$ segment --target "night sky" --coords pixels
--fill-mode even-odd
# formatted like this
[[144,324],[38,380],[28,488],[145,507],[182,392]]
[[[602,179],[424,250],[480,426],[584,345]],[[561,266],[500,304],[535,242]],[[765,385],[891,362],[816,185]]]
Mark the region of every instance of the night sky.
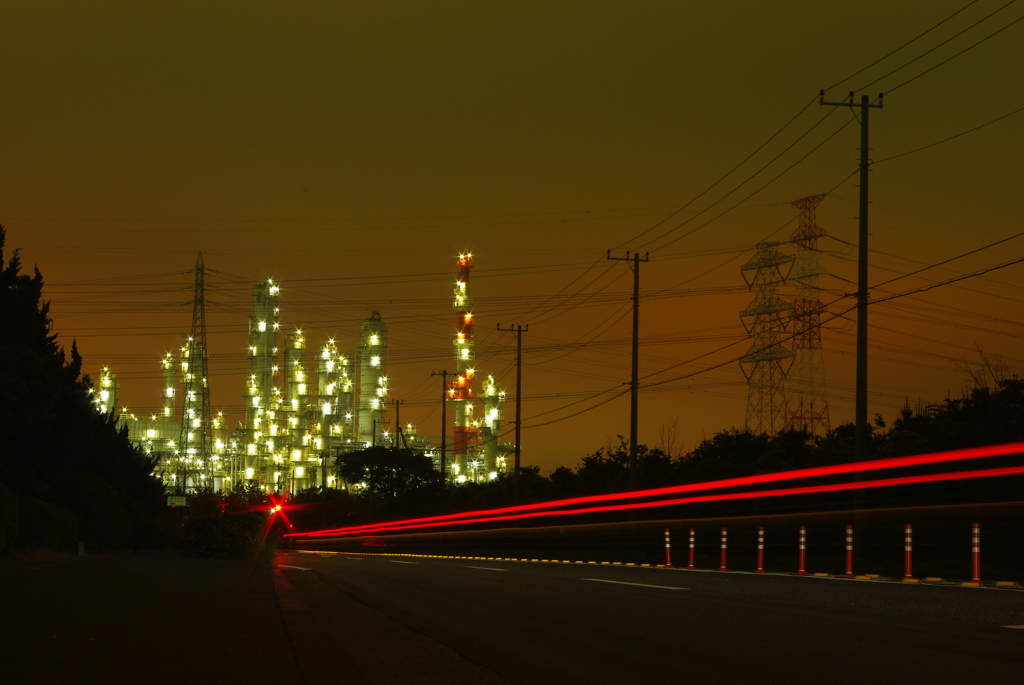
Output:
[[[282,332],[306,331],[311,369],[316,348],[330,336],[344,352],[355,347],[361,320],[378,310],[389,327],[390,398],[405,400],[401,416],[423,435],[439,435],[441,384],[429,372],[452,368],[454,266],[460,251],[472,251],[479,378],[493,373],[508,390],[507,441],[514,416],[514,338],[494,327],[525,324],[523,461],[550,471],[629,434],[629,393],[593,408],[628,387],[631,271],[605,253],[651,252],[641,277],[641,373],[644,384],[689,376],[642,390],[640,440],[655,446],[665,426],[677,425],[677,447],[691,448],[705,436],[744,423],[747,389],[736,358],[749,348],[738,314],[751,300],[739,271],[757,241],[786,239],[797,224],[792,200],[827,192],[817,222],[833,237],[820,242],[832,312],[851,306],[856,276],[858,125],[849,110],[818,107],[820,88],[833,100],[885,91],[885,109],[871,111],[871,283],[878,284],[1018,234],[1024,212],[1024,111],[925,150],[882,161],[967,131],[1024,108],[1024,4],[993,0],[684,3],[680,2],[165,2],[42,3],[10,1],[0,4],[0,220],[26,263],[43,271],[55,328],[66,345],[76,338],[90,375],[107,364],[120,376],[122,406],[145,415],[160,405],[160,357],[181,347],[191,323],[191,270],[201,249],[208,271],[212,399],[233,425],[241,416],[248,304],[258,280],[280,280]],[[977,348],[1024,369],[1024,264],[873,306],[869,411],[891,420],[904,403],[936,402],[962,391]],[[854,315],[824,330],[825,368],[833,426],[853,420]],[[1020,237],[871,291],[876,300],[1004,263],[1024,255]]]

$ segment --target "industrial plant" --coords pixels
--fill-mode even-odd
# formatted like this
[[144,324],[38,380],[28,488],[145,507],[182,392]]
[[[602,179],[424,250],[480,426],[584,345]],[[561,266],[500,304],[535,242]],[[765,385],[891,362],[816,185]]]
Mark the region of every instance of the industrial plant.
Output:
[[[413,425],[397,423],[398,402],[389,399],[387,366],[388,332],[383,316],[375,310],[361,323],[356,349],[341,351],[333,338],[322,342],[312,359],[307,359],[307,339],[300,327],[285,335],[281,329],[281,284],[269,279],[256,285],[248,314],[247,373],[243,387],[244,417],[233,430],[211,409],[205,320],[205,269],[201,252],[196,263],[191,333],[176,359],[169,352],[160,362],[163,381],[161,412],[145,418],[119,410],[117,375],[104,367],[92,396],[98,411],[118,414],[136,445],[159,459],[158,471],[168,488],[177,491],[226,490],[248,482],[269,491],[295,491],[311,487],[361,487],[342,481],[336,460],[345,454],[371,447],[401,447],[429,456],[450,484],[488,481],[507,471],[506,458],[516,447],[501,440],[505,391],[494,377],[477,371],[471,287],[472,254],[458,256],[454,293],[455,327],[453,343],[454,372],[443,371],[444,389],[441,436],[421,438]],[[818,261],[817,240],[827,233],[816,224],[815,209],[824,196],[812,196],[791,203],[800,213],[799,226],[785,242],[760,242],[740,272],[755,298],[740,314],[750,341],[749,351],[738,360],[749,385],[745,427],[758,434],[792,428],[817,435],[830,429],[821,341],[820,276],[827,274]],[[395,430],[387,430],[389,406],[395,405]],[[785,284],[793,287],[791,299],[780,292]],[[789,244],[795,252],[782,251]]]
[[[453,425],[443,427],[441,440],[419,437],[411,424],[385,430],[385,417],[389,409],[387,364],[388,332],[382,315],[374,310],[361,324],[356,349],[341,353],[334,339],[323,342],[312,360],[307,359],[307,339],[300,328],[286,335],[281,332],[281,284],[269,279],[256,285],[248,316],[247,376],[241,391],[245,406],[244,417],[233,430],[225,427],[223,414],[212,414],[205,326],[205,269],[201,252],[195,270],[192,329],[176,360],[170,352],[160,362],[163,380],[161,412],[144,418],[119,409],[117,374],[104,367],[92,395],[98,411],[118,415],[135,445],[158,458],[157,472],[169,489],[180,492],[229,490],[241,483],[254,483],[268,491],[296,491],[310,487],[360,487],[341,480],[335,458],[371,446],[408,448],[429,456],[452,484],[493,480],[506,469],[505,458],[515,447],[500,441],[505,392],[492,375],[479,385],[475,357],[470,274],[474,262],[470,254],[459,255],[454,293],[456,328],[453,349],[456,373],[446,374],[445,403],[452,408]],[[450,427],[452,440],[447,446],[446,435]]]

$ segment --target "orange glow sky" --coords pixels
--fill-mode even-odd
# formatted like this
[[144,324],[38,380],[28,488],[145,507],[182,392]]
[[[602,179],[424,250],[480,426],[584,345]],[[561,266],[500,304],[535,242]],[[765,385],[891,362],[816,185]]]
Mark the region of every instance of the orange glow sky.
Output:
[[[836,239],[821,242],[834,296],[854,291],[858,192],[854,176],[860,136],[849,111],[818,107],[817,91],[834,85],[828,99],[886,91],[885,109],[871,111],[873,159],[879,160],[933,143],[1023,108],[1024,20],[906,85],[899,85],[1024,16],[1024,7],[995,0],[979,0],[925,36],[855,77],[842,81],[965,6],[968,0],[845,3],[513,2],[374,2],[3,3],[0,7],[0,217],[12,247],[44,273],[56,328],[67,345],[75,337],[93,378],[107,364],[120,376],[122,405],[143,414],[159,406],[159,358],[181,345],[191,323],[191,268],[200,249],[211,272],[208,317],[213,402],[234,422],[241,418],[247,309],[255,283],[270,276],[282,283],[282,331],[303,327],[312,349],[331,336],[343,351],[355,347],[360,321],[376,309],[388,324],[390,397],[405,400],[401,416],[425,435],[438,435],[440,382],[429,371],[452,367],[452,292],[457,254],[472,250],[479,373],[494,373],[514,395],[514,339],[495,325],[530,324],[525,342],[523,461],[550,471],[629,433],[629,394],[575,417],[532,428],[591,407],[629,380],[630,271],[604,252],[651,251],[643,270],[641,372],[648,383],[722,366],[641,392],[640,440],[656,445],[663,426],[676,423],[682,447],[691,448],[705,435],[744,423],[747,388],[735,358],[748,348],[738,314],[750,300],[739,271],[757,241],[788,238],[798,216],[789,201],[834,190],[819,208],[818,223]],[[879,283],[1020,232],[1024,210],[1024,112],[955,140],[874,166],[871,177],[872,283]],[[891,419],[905,402],[936,401],[960,392],[967,379],[957,360],[976,358],[975,345],[1023,369],[1024,266],[1018,265],[873,308],[870,412]],[[823,337],[832,425],[853,420],[853,321],[831,323]],[[1017,239],[874,291],[873,297],[902,292],[1023,256],[1024,239]],[[687,205],[796,115],[795,121],[734,174],[692,204]],[[835,132],[835,136],[760,192],[754,192]],[[737,186],[781,152],[781,158],[737,190]],[[966,29],[964,33],[892,74],[887,74]],[[510,431],[514,402],[504,412]]]

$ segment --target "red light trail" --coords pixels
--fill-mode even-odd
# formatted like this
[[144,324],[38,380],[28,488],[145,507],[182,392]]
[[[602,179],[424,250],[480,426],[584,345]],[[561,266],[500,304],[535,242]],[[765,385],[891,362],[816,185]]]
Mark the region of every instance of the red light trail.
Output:
[[622,504],[571,510],[539,511],[509,515],[419,524],[398,525],[406,522],[397,522],[391,525],[378,523],[371,529],[360,527],[304,533],[288,534],[292,536],[321,537],[340,534],[353,535],[376,532],[472,523],[514,520],[544,516],[586,514],[696,503],[807,494],[946,481],[999,476],[1024,474],[1024,466],[997,468],[902,477],[866,481],[749,492],[708,495],[650,502]]
[[[320,537],[327,535],[352,534],[528,518],[538,516],[587,513],[666,506],[676,504],[769,496],[763,493],[803,494],[866,487],[865,483],[895,485],[904,483],[890,482],[898,479],[867,481],[857,484],[814,486],[827,489],[811,490],[804,488],[710,496],[600,507],[567,510],[560,508],[574,505],[624,499],[636,499],[689,492],[745,486],[787,480],[862,472],[1005,455],[1024,452],[1023,442],[950,451],[804,469],[700,483],[652,489],[630,493],[616,493],[566,499],[557,501],[462,513],[301,533],[289,533],[287,537],[303,536]],[[949,480],[946,473],[920,477],[935,480]],[[1007,475],[976,471],[966,471],[961,473],[982,473],[986,475]],[[498,516],[515,512],[533,512],[510,516]],[[556,509],[550,512],[536,510]],[[910,482],[932,482],[927,480]]]

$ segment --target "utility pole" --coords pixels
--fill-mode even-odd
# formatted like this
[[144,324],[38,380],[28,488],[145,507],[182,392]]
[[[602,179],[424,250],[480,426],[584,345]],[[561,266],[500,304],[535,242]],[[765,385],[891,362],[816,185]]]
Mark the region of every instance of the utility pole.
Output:
[[855,461],[862,461],[868,458],[869,433],[867,402],[868,377],[867,368],[868,361],[867,344],[868,335],[867,320],[868,290],[868,229],[869,113],[870,108],[883,108],[883,93],[879,94],[877,103],[871,104],[867,95],[862,95],[860,104],[854,103],[854,92],[850,92],[848,102],[825,102],[823,89],[820,93],[820,105],[860,108],[861,139],[859,218],[856,366],[855,435]]
[[607,260],[631,262],[630,266],[634,275],[633,302],[632,362],[631,377],[630,442],[629,469],[629,491],[633,492],[636,488],[638,440],[638,399],[639,377],[639,306],[640,262],[649,262],[649,253],[645,253],[641,260],[639,253],[633,253],[632,258],[628,250],[625,257],[612,257],[608,249]]
[[321,479],[320,488],[321,492],[326,491],[327,483],[327,455],[329,448],[320,451],[321,461]]
[[499,323],[496,330],[513,332],[517,342],[516,365],[516,409],[514,467],[513,475],[514,503],[518,505],[520,498],[520,479],[521,443],[521,409],[522,393],[521,389],[522,353],[522,333],[529,331],[528,324],[525,328],[521,325],[511,325],[503,330]]
[[447,395],[447,377],[450,373],[446,370],[435,372],[431,371],[431,376],[442,376],[441,417],[441,433],[440,462],[442,477],[442,483],[444,486],[447,482],[446,459],[446,433],[447,421],[446,417]]
[[396,434],[397,436],[395,442],[396,447],[398,447],[401,441],[401,446],[405,448],[405,440],[400,420],[400,406],[404,404],[404,400],[391,400],[395,406]]
[[377,428],[378,424],[383,426],[389,423],[389,420],[379,419],[373,419],[372,422],[372,433],[371,431],[372,439],[369,447],[377,447],[376,437],[377,433]]

